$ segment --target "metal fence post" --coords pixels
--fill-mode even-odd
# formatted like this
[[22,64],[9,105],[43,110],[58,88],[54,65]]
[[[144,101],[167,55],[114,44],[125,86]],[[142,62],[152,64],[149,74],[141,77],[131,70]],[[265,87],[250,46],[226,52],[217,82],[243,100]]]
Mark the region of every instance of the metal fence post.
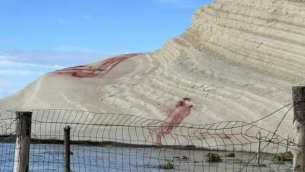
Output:
[[298,147],[295,151],[294,153],[293,164],[294,171],[300,171],[305,172],[305,166],[304,168],[305,162],[305,86],[297,86],[292,88],[294,111],[294,118],[293,122],[294,126],[295,142]]
[[70,148],[70,131],[71,127],[70,126],[66,126],[64,129],[64,140],[65,154],[64,152],[65,158],[65,172],[71,172],[70,165],[70,157],[71,153]]
[[32,112],[16,112],[16,119],[17,123],[16,130],[16,143],[15,148],[14,167],[14,172],[28,172],[29,170],[29,156],[30,150],[31,130],[31,124]]
[[261,132],[258,132],[257,137],[258,141],[257,150],[257,165],[260,165],[260,161],[261,149]]

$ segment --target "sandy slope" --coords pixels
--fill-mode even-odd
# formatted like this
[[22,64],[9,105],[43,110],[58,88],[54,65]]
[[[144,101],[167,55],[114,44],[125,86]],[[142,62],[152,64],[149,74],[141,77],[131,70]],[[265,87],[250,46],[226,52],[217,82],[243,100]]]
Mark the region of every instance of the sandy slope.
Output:
[[[291,87],[297,85],[305,85],[305,2],[300,0],[217,0],[212,4],[199,8],[193,16],[190,27],[178,37],[169,40],[161,49],[151,53],[137,55],[123,60],[111,69],[111,65],[105,66],[105,60],[76,69],[85,71],[80,77],[75,73],[75,69],[69,69],[44,75],[19,92],[0,101],[0,110],[13,109],[45,109],[52,108],[75,109],[98,112],[111,112],[137,115],[146,118],[164,120],[169,111],[181,98],[190,98],[193,105],[191,112],[183,121],[195,124],[202,124],[230,120],[246,121],[250,122],[258,119],[291,102]],[[259,125],[273,130],[288,108],[284,109],[271,118],[258,123]],[[281,131],[292,133],[292,112],[284,122]],[[105,68],[94,72],[106,73],[101,76],[95,76],[87,75],[89,71],[99,65]]]

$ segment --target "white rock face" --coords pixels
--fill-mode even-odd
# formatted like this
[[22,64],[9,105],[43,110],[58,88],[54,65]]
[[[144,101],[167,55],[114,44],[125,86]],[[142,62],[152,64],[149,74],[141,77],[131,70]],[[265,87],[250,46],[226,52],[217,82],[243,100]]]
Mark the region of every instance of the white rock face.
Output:
[[[17,110],[44,109],[54,108],[59,109],[73,109],[97,112],[111,112],[137,115],[145,118],[163,120],[168,116],[170,110],[183,98],[190,98],[193,107],[190,114],[182,121],[197,124],[204,124],[223,121],[255,121],[291,102],[291,86],[305,85],[305,0],[217,0],[211,4],[198,9],[192,18],[190,27],[178,37],[169,40],[161,49],[151,53],[118,57],[80,67],[53,72],[42,76],[19,92],[0,101],[0,110],[13,109]],[[269,118],[257,124],[271,130],[275,128],[289,107],[288,107]],[[292,133],[292,113],[289,114],[282,124],[285,133]]]

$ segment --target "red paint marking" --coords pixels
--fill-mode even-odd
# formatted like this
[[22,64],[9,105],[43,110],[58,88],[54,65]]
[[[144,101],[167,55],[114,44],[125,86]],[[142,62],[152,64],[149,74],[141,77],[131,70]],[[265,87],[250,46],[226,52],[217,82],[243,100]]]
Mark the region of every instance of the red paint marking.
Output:
[[115,57],[110,58],[103,61],[100,64],[84,65],[77,66],[64,69],[55,71],[54,73],[59,74],[65,75],[69,75],[73,77],[80,78],[100,78],[104,76],[104,75],[108,73],[119,64],[125,60],[131,57],[133,57],[141,54],[137,53],[139,54],[134,53],[136,54],[128,54],[122,55]]
[[273,150],[277,150],[279,146],[280,145],[275,144],[271,144],[270,149]]
[[252,144],[250,143],[241,143],[242,146],[246,146]]
[[155,132],[157,133],[156,140],[156,145],[162,145],[162,137],[164,137],[166,135],[171,133],[174,127],[178,126],[184,119],[186,117],[189,115],[193,106],[192,104],[187,104],[190,102],[190,98],[183,98],[182,100],[178,102],[175,106],[168,114],[167,118],[162,122],[161,121],[161,126],[156,126],[155,124],[154,128],[150,128],[152,127],[152,123],[149,124],[149,127],[151,132]]

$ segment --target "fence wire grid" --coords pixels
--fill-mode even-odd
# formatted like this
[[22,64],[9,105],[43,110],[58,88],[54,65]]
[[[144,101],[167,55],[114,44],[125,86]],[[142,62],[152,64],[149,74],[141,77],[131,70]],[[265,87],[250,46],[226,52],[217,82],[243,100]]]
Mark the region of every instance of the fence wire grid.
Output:
[[[100,171],[115,172],[127,171],[134,172],[184,171],[189,172],[221,172],[244,171],[249,172],[266,171],[292,171],[292,153],[296,146],[292,140],[282,137],[276,133],[283,120],[292,108],[292,104],[288,104],[271,114],[257,121],[250,123],[239,121],[227,121],[197,126],[187,123],[182,123],[177,126],[162,121],[147,119],[138,116],[107,113],[97,113],[68,110],[51,109],[47,110],[32,110],[31,138],[29,168],[31,172],[46,171],[63,172],[65,167],[64,158],[64,127],[71,126],[71,172],[96,172]],[[14,168],[14,160],[16,136],[16,120],[15,113],[0,117],[0,172],[11,172]],[[284,108],[288,109],[274,131],[269,131],[254,124],[272,115]]]

